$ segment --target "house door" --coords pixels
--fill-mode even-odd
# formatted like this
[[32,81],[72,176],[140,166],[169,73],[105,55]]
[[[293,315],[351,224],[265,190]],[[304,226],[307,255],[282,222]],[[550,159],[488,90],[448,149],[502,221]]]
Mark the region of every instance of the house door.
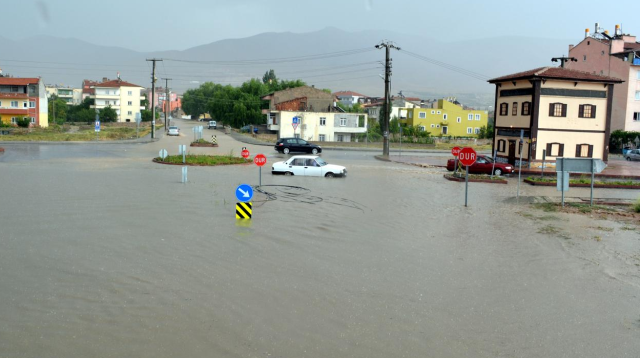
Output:
[[516,159],[516,141],[514,140],[510,140],[509,142],[508,159],[508,163],[514,165],[515,165]]

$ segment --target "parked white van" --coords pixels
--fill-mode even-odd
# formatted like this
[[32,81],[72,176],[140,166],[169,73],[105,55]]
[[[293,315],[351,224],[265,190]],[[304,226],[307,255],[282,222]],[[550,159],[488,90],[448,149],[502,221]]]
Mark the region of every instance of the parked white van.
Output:
[[210,121],[209,120],[208,129],[217,129],[217,125],[216,121],[212,121],[214,120]]

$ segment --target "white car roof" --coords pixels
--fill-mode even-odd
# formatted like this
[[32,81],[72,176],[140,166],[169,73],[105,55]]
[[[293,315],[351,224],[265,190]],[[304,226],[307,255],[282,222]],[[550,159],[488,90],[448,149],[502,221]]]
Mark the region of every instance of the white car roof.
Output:
[[295,155],[297,156],[293,156],[290,158],[289,159],[299,158],[303,158],[307,159],[308,158],[312,158],[314,159],[320,157],[316,155]]

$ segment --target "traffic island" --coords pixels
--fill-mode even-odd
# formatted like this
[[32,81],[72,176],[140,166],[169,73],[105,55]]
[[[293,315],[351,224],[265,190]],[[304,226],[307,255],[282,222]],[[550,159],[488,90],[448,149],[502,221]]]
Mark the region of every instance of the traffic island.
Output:
[[163,159],[159,157],[153,158],[153,162],[161,164],[188,166],[211,166],[228,165],[249,164],[254,161],[227,155],[223,156],[209,155],[201,155],[189,154],[184,156],[184,164],[182,155],[174,155],[168,156]]
[[218,147],[219,145],[215,142],[213,142],[207,141],[203,139],[198,139],[200,140],[195,141],[190,144],[191,147]]
[[[594,188],[630,189],[640,189],[640,182],[631,180],[624,180],[606,181],[594,180]],[[529,177],[523,180],[530,185],[541,186],[557,186],[557,180],[549,178]],[[591,187],[591,182],[590,178],[586,179],[578,178],[580,179],[569,179],[569,187]]]
[[[496,184],[508,184],[507,180],[500,177],[485,175],[470,174],[468,182],[476,182]],[[444,178],[450,181],[465,182],[465,176],[461,176],[454,174],[444,174]]]

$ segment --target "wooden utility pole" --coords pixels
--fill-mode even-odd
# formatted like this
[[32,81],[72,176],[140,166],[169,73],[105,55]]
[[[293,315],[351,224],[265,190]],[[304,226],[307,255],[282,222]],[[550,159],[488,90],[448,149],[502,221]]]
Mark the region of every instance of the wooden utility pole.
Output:
[[384,115],[382,124],[383,136],[383,156],[389,156],[389,150],[390,152],[389,143],[389,128],[391,108],[390,93],[390,88],[391,66],[390,49],[400,50],[400,48],[395,45],[391,42],[387,41],[384,41],[374,47],[378,49],[385,48],[385,107]]
[[155,59],[148,59],[145,61],[150,61],[153,63],[152,70],[152,75],[151,79],[152,85],[152,95],[151,102],[152,118],[152,122],[151,139],[155,138],[155,117],[156,119],[155,112],[155,85],[156,79],[155,74],[156,62],[159,61],[164,61],[161,59],[157,59],[153,58]]
[[[167,126],[168,116],[170,112],[170,102],[168,82],[168,81],[173,79],[169,78],[163,78],[165,81],[165,89],[166,97],[164,102],[165,108],[165,130],[167,130]],[[170,121],[169,124],[170,126]]]

